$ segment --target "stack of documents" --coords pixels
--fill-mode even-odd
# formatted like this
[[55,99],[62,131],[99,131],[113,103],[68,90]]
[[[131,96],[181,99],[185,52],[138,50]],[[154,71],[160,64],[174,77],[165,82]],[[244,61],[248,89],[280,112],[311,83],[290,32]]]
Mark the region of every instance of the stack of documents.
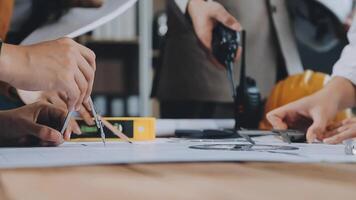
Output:
[[58,22],[46,25],[36,30],[27,37],[21,44],[25,45],[37,43],[42,41],[46,41],[56,39],[66,36],[72,38],[82,35],[99,27],[105,24],[114,19],[128,10],[138,1],[136,0],[105,0],[103,6],[100,8],[75,8],[71,9],[68,13],[60,18]]

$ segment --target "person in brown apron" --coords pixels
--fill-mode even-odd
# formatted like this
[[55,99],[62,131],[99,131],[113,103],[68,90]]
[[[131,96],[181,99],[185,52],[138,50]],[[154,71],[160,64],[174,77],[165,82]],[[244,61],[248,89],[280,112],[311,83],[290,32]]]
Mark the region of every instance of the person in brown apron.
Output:
[[[334,35],[333,31],[324,27],[333,27],[322,23],[331,19],[322,17],[328,16],[324,5],[317,0],[313,1],[285,0],[266,0],[257,2],[249,0],[236,0],[232,1],[226,0],[207,1],[199,0],[190,1],[184,0],[176,0],[174,1],[167,1],[168,31],[163,52],[162,66],[157,73],[153,90],[153,96],[157,97],[161,106],[161,117],[166,118],[232,118],[234,109],[225,70],[218,69],[200,45],[198,30],[194,25],[194,18],[203,21],[203,12],[207,12],[203,4],[219,4],[225,7],[240,23],[247,32],[247,48],[246,52],[247,58],[247,75],[256,80],[259,89],[263,97],[267,97],[275,83],[289,75],[302,73],[306,68],[326,72],[327,66],[332,66],[339,56],[344,42],[335,42],[336,46],[325,52],[300,45],[310,41],[301,41],[301,38],[308,38],[304,27],[300,25],[311,24],[307,28],[318,33],[330,33],[321,38],[329,38],[331,42],[323,39],[327,46],[337,40],[332,39],[328,35]],[[295,21],[295,13],[306,13],[299,9],[311,10],[312,21],[303,22]],[[200,2],[196,12],[200,12],[200,16],[191,16],[189,6]],[[239,77],[238,64],[235,68],[235,76]],[[313,12],[318,8],[317,17],[313,17]],[[317,39],[314,43],[321,44]],[[310,54],[313,56],[310,62]]]
[[[233,101],[228,80],[226,76],[226,71],[218,68],[210,59],[202,48],[190,21],[187,13],[183,13],[174,1],[167,1],[168,27],[168,32],[164,49],[163,64],[159,73],[159,81],[155,86],[156,92],[155,96],[159,99],[161,106],[161,117],[166,118],[233,118]],[[232,1],[228,0],[219,0],[214,1],[224,6],[240,23],[247,32],[247,74],[253,77],[257,82],[263,96],[267,95],[275,83],[277,74],[277,48],[276,39],[273,34],[269,17],[269,10],[265,1],[237,0]],[[238,65],[235,66],[235,78],[239,77]]]

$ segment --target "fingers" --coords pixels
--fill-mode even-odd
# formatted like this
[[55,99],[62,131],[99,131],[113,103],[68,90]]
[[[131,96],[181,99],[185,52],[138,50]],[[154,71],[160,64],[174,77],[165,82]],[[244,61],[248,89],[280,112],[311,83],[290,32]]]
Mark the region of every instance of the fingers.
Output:
[[39,138],[41,142],[40,143],[41,146],[57,146],[63,143],[64,141],[63,137],[60,132],[59,132],[56,130],[46,126],[40,125],[36,125],[38,126],[40,130],[38,132],[35,136]]
[[[64,122],[66,120],[67,114],[68,111],[64,109],[60,109],[58,106],[52,105],[48,105],[42,110],[47,110],[47,112],[46,113],[42,112],[40,114],[38,117],[38,120],[37,120],[39,124],[53,128],[59,131],[60,130],[63,128]],[[72,130],[72,126],[69,124],[65,132],[61,137],[65,139],[68,137],[68,130],[71,134]],[[69,137],[70,139],[70,135],[69,133]]]
[[81,103],[89,102],[88,101],[88,100],[91,94],[94,81],[94,76],[95,72],[94,71],[86,61],[82,58],[80,62],[79,67],[80,72],[78,75],[83,82],[82,84],[85,84],[82,89],[83,89],[82,94],[83,100]]
[[326,138],[329,138],[333,136],[338,134],[339,133],[338,128],[335,128],[335,129],[328,131],[325,132],[322,137],[318,138],[318,140],[322,141]]
[[92,88],[94,83],[94,79],[96,67],[96,56],[94,52],[87,48],[79,44],[76,45],[78,46],[81,56],[82,56],[78,62],[80,71],[82,72],[88,83],[88,87],[85,95],[84,102],[88,101],[88,99],[92,91]]
[[331,144],[337,144],[341,143],[345,140],[350,139],[356,137],[356,130],[352,128],[348,129],[347,129],[340,133],[329,138],[323,140],[324,143]]
[[325,134],[323,142],[329,144],[338,144],[344,141],[345,140],[355,137],[356,137],[356,118],[348,118],[337,124],[340,125],[329,131]]
[[68,125],[63,135],[63,137],[65,141],[69,141],[71,137],[71,135],[73,131],[72,132],[73,127],[72,124],[72,120],[71,120]]
[[86,107],[82,106],[82,107],[79,112],[80,116],[82,117],[86,124],[91,125],[95,125],[95,123],[91,115],[90,111],[87,110]]
[[222,5],[215,2],[214,3],[219,5],[216,5],[216,10],[212,14],[213,19],[221,23],[227,27],[236,31],[241,31],[241,26],[240,24],[235,17],[230,14]]
[[342,121],[342,125],[344,125],[356,123],[356,117],[351,117],[353,118],[348,118]]
[[95,56],[94,52],[70,39],[66,38],[62,38],[59,42],[63,47],[65,58],[62,64],[64,67],[63,76],[60,83],[63,87],[58,91],[66,91],[66,96],[68,97],[66,101],[69,110],[79,110],[80,106],[83,102],[87,101],[91,93],[94,82],[95,70],[96,69]]
[[84,102],[83,104],[84,108],[85,109],[90,112],[92,111],[92,108],[89,102],[88,100],[88,102]]
[[343,132],[351,127],[355,124],[356,126],[356,118],[348,118],[344,120],[343,121],[330,124],[327,128],[327,131],[324,133],[322,139],[321,137],[321,141],[324,141],[324,139],[332,137],[338,134]]
[[196,27],[195,30],[196,34],[199,39],[199,40],[204,48],[210,53],[212,52],[212,35],[213,25],[211,24],[210,26],[205,29],[204,29],[201,27]]
[[[91,107],[89,103],[90,102],[84,102],[81,106],[80,110],[78,112],[85,122],[89,125],[94,125],[95,123],[91,115]],[[64,104],[64,106],[65,108],[65,104],[63,102],[63,100],[60,100],[57,104],[57,102],[53,103],[58,105]],[[67,98],[65,97],[59,97],[65,99]],[[75,133],[79,133],[81,132],[77,132]]]
[[78,100],[75,105],[76,111],[79,111],[83,102],[84,102],[85,97],[87,94],[88,86],[89,88],[88,83],[82,73],[81,73],[78,68],[78,71],[76,75],[75,80],[76,84],[77,84],[80,91],[80,96]]
[[267,119],[274,129],[280,130],[284,130],[288,129],[288,125],[284,122],[284,118],[286,117],[288,111],[282,107],[280,108],[275,110],[268,113],[266,116]]
[[327,126],[327,131],[332,131],[342,126],[343,122],[334,122],[336,123],[332,123]]
[[306,137],[308,143],[312,143],[319,137],[323,135],[326,129],[327,123],[328,120],[326,119],[322,113],[318,112],[314,112],[310,114],[313,121],[313,124],[308,128]]
[[69,111],[76,110],[76,106],[78,103],[80,96],[81,93],[76,81],[78,80],[71,80],[69,84],[66,84],[67,90],[67,101],[66,99],[68,109]]
[[48,102],[56,106],[57,107],[63,108],[67,108],[67,106],[65,102],[65,101],[67,98],[68,97],[62,98],[60,94],[55,93],[51,93],[49,97],[47,99]]
[[80,44],[76,43],[82,56],[84,57],[90,66],[91,67],[92,67],[95,72],[96,69],[96,56],[94,52],[88,48]]
[[326,131],[323,135],[323,137],[319,139],[318,137],[318,139],[322,141],[326,138],[328,138],[333,136],[341,132],[342,132],[343,126],[346,125],[349,121],[349,119],[345,119],[347,120],[344,120],[340,122],[333,123],[329,125],[328,126]]
[[33,123],[30,127],[31,128],[30,133],[30,134],[39,139],[40,142],[38,143],[42,146],[57,146],[63,143],[64,141],[62,136],[60,132],[47,126],[42,125]]
[[82,134],[82,132],[79,125],[76,120],[73,120],[72,123],[72,127],[73,133],[77,134],[78,135]]
[[22,126],[27,128],[22,133],[22,134],[15,137],[5,139],[1,141],[0,142],[0,146],[38,146],[38,145],[43,146],[57,146],[63,143],[64,141],[62,135],[56,130],[49,127],[34,123],[35,122],[29,121],[22,121],[21,127]]
[[77,122],[75,121],[77,120],[72,119],[69,123],[69,124],[64,134],[64,138],[67,142],[68,141],[70,140],[71,136],[72,133],[77,134],[81,135],[80,134],[82,133],[80,128]]
[[50,127],[57,130],[61,130],[67,115],[67,110],[51,104],[42,102],[40,102],[32,105],[36,106],[35,107],[37,113],[34,118],[35,118],[35,123],[46,126]]

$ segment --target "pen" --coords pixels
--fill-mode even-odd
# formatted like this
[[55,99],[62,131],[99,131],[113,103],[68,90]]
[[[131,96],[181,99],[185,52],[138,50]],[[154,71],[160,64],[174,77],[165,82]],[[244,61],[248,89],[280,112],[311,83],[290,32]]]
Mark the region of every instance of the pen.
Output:
[[118,137],[123,140],[131,144],[133,143],[124,133],[114,126],[109,122],[107,120],[103,119],[102,118],[102,122],[104,125],[105,126],[111,131]]

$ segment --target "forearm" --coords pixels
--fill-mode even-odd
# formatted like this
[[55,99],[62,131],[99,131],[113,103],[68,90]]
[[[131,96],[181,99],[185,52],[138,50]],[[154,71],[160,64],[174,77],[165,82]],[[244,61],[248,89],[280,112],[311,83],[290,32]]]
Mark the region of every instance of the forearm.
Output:
[[7,44],[3,44],[0,56],[0,81],[3,81],[9,83],[10,85],[17,76],[16,74],[20,74],[24,72],[20,70],[16,70],[16,66],[22,65],[19,63],[25,63],[26,57],[26,56],[22,50],[22,47],[14,45]]
[[7,52],[8,51],[7,46],[4,42],[2,45],[2,46],[0,54],[0,81],[2,81],[6,82],[6,80],[4,80],[7,75],[7,73],[9,66],[10,61],[9,60],[9,56]]
[[344,108],[351,107],[356,105],[356,96],[355,98],[356,92],[355,93],[356,85],[356,61],[355,57],[356,49],[356,19],[352,25],[348,33],[349,44],[344,48],[340,58],[335,64],[334,66],[332,75],[333,79],[324,89],[325,92],[329,92],[329,98],[337,98],[338,103],[339,107],[339,110]]
[[337,104],[338,110],[343,110],[347,108],[352,107],[356,105],[356,88],[354,84],[349,80],[345,78],[337,76],[335,76],[324,88],[317,93],[316,94],[317,98],[321,99],[322,100],[333,102]]

